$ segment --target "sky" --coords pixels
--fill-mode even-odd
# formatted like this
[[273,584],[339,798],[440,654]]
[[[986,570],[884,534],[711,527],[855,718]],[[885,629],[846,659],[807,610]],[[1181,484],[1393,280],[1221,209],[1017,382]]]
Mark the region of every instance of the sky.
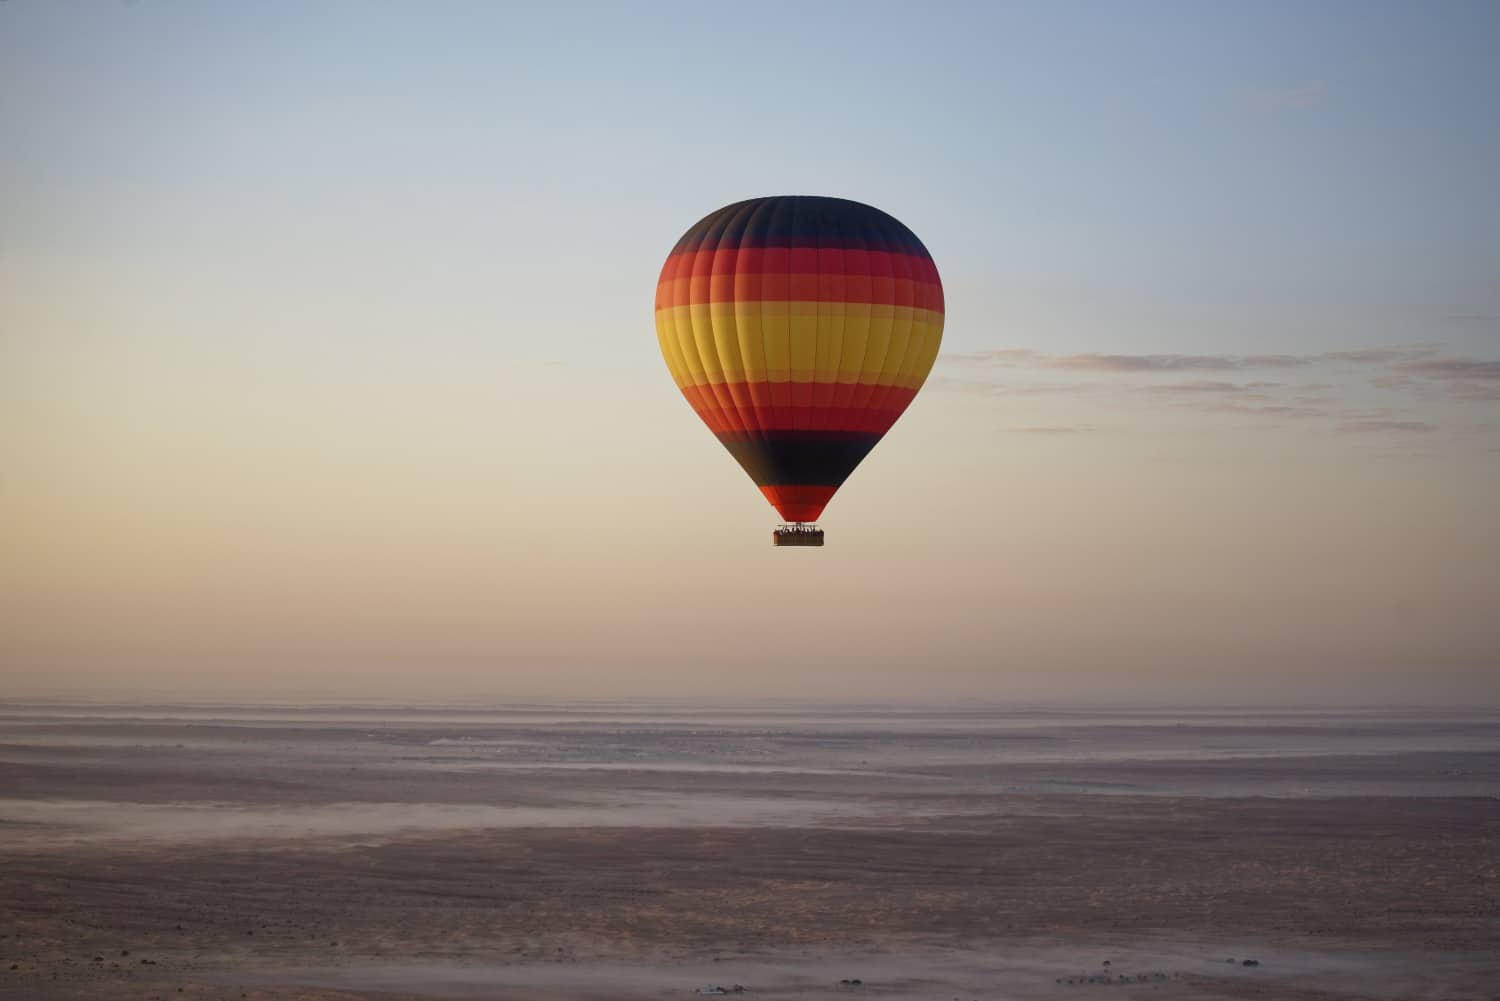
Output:
[[[4,3],[0,24],[0,697],[473,701],[531,698],[722,698],[1331,704],[1500,704],[1500,67],[1500,7],[1492,3],[769,4]],[[657,272],[681,232],[716,207],[760,194],[833,194],[880,206],[921,236],[943,276],[947,314],[942,353],[923,393],[828,507],[824,550],[773,550],[774,512],[677,394],[657,349],[652,310]]]

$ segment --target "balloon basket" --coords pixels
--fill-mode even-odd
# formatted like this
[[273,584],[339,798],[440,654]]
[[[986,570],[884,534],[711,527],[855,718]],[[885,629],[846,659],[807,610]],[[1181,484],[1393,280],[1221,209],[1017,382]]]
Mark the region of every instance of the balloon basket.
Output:
[[812,524],[795,523],[784,524],[772,531],[773,547],[822,547],[824,543],[824,531]]

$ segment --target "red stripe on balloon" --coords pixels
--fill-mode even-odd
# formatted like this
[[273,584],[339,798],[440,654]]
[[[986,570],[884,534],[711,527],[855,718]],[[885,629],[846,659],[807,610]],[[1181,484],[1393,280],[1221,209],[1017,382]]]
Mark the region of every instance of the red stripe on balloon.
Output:
[[669,255],[658,278],[663,281],[705,275],[825,273],[871,276],[901,275],[929,283],[941,283],[934,262],[928,257],[907,253],[833,248],[748,248],[692,251]]
[[[781,383],[758,382],[683,387],[684,397],[714,433],[798,430],[852,431],[883,434],[908,407],[917,391],[903,387],[856,384]],[[854,405],[861,396],[870,401],[863,405]]]
[[757,302],[829,302],[911,307],[939,312],[945,309],[941,285],[901,278],[816,274],[771,274],[767,273],[665,282],[658,285],[655,302],[655,309],[714,303]]
[[767,485],[760,487],[762,493],[775,508],[784,520],[790,522],[815,522],[838,488],[830,486],[790,485]]

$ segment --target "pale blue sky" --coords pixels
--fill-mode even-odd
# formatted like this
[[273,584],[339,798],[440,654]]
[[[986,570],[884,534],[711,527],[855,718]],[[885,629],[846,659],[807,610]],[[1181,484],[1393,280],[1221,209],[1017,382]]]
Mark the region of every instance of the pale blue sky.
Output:
[[[1499,8],[1489,3],[998,5],[631,5],[135,3],[72,5],[18,1],[0,11],[0,131],[8,140],[0,203],[8,250],[145,255],[254,268],[310,256],[337,278],[359,267],[421,272],[467,296],[480,283],[529,311],[547,294],[569,295],[587,325],[606,324],[647,282],[662,249],[704,210],[753,193],[837,192],[887,207],[921,232],[968,315],[949,332],[954,350],[1017,340],[985,322],[1010,287],[1070,290],[1105,301],[1117,320],[1075,331],[1064,349],[1245,351],[1257,347],[1472,338],[1447,317],[1500,314],[1495,234],[1500,231]],[[1205,312],[1188,330],[1120,322],[1116,300],[1193,304]],[[1335,313],[1321,331],[1288,331],[1275,317],[1291,301]],[[555,338],[560,359],[595,351],[583,325]],[[350,244],[378,251],[378,261],[349,261]],[[635,359],[627,338],[617,338],[620,364]]]
[[[1500,5],[1489,3],[772,4],[72,3],[0,1],[0,435],[16,555],[0,560],[5,666],[18,686],[303,684],[397,691],[412,677],[465,690],[659,691],[976,694],[988,697],[1251,698],[1500,698],[1500,530],[1492,512],[1500,481]],[[773,192],[836,194],[881,206],[919,233],[942,271],[949,311],[942,358],[918,402],[829,507],[830,547],[796,569],[764,539],[775,515],[677,396],[657,352],[650,308],[661,260],[684,229],[720,204]],[[761,626],[771,616],[806,655],[777,669],[761,663]],[[680,545],[656,546],[650,528],[666,518]]]

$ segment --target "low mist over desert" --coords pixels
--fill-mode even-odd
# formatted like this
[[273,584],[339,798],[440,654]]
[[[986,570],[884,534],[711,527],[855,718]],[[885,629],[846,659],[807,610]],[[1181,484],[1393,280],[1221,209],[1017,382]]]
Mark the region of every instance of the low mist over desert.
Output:
[[769,998],[1006,999],[1056,998],[1477,999],[1495,997],[1494,955],[1500,946],[1500,715],[1479,711],[1137,709],[1119,710],[599,703],[475,709],[283,708],[6,704],[0,725],[0,996],[19,999],[193,999],[666,998],[722,987]]

